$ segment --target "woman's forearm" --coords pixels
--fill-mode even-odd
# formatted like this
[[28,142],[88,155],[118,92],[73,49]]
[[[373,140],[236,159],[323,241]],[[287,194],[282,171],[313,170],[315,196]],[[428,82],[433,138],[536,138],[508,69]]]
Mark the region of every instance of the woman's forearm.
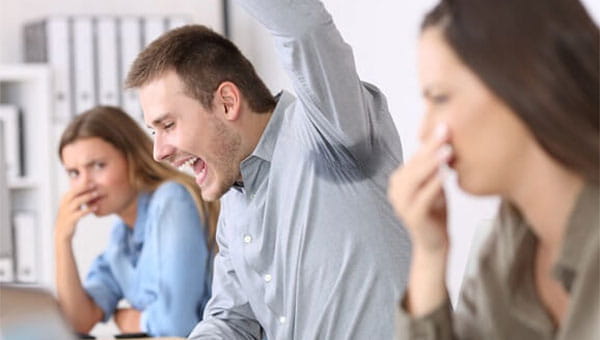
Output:
[[421,317],[433,311],[443,303],[447,298],[447,292],[445,280],[447,264],[447,249],[440,249],[434,252],[417,249],[413,249],[413,253],[406,299],[406,308],[409,313],[415,317]]
[[103,313],[102,311],[84,290],[79,276],[75,259],[73,253],[71,244],[68,240],[57,239],[55,243],[56,259],[56,283],[58,295],[58,299],[62,310],[75,330],[79,332],[86,333],[90,331],[97,322],[101,320]]

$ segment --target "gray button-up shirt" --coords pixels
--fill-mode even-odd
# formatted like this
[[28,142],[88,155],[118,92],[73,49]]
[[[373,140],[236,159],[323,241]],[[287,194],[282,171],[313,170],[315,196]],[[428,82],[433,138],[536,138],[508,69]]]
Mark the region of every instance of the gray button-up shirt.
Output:
[[393,337],[395,303],[405,287],[410,254],[409,240],[386,199],[387,175],[402,162],[401,144],[384,97],[376,87],[359,81],[351,49],[343,40],[320,1],[242,1],[243,5],[273,33],[279,54],[292,80],[297,98],[286,92],[281,94],[272,116],[255,150],[241,165],[244,188],[233,187],[224,195],[217,236],[220,252],[216,255],[212,297],[205,311],[204,319],[192,332],[191,339],[260,339],[264,334],[269,339],[389,339]]

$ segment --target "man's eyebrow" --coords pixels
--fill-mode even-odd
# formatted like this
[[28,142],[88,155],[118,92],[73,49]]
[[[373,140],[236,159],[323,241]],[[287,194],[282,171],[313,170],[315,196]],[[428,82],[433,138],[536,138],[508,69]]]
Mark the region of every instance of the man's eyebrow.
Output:
[[152,121],[151,126],[147,125],[147,126],[149,129],[153,129],[153,126],[157,126],[158,125],[170,115],[170,113],[168,112],[166,112]]

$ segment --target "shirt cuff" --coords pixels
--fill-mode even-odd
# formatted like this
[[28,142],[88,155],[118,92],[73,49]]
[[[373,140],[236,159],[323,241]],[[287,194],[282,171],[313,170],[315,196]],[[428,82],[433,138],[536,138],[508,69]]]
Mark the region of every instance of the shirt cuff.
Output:
[[396,340],[411,339],[425,340],[426,339],[453,339],[452,330],[452,310],[450,302],[448,298],[435,309],[426,315],[416,318],[412,317],[407,311],[405,305],[406,294],[396,310]]
[[107,322],[113,314],[118,302],[119,301],[114,301],[114,296],[111,291],[104,287],[104,286],[100,284],[98,285],[86,285],[85,289],[87,294],[92,298],[98,307],[103,310],[103,315],[102,322]]

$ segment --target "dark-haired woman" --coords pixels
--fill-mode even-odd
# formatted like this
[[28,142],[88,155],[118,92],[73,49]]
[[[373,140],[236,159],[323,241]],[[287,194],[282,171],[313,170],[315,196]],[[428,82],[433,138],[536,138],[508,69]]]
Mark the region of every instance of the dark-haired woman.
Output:
[[[390,200],[409,231],[413,243],[411,267],[407,292],[399,307],[397,336],[404,339],[600,339],[599,170],[599,30],[580,3],[574,0],[479,0],[444,0],[425,17],[420,42],[420,78],[427,110],[421,133],[422,146],[410,160],[392,176],[389,189]],[[478,274],[464,281],[457,312],[452,313],[446,289],[445,278],[449,247],[446,200],[440,174],[446,165],[457,172],[460,188],[475,195],[500,195],[503,200],[493,230],[478,257]]]

